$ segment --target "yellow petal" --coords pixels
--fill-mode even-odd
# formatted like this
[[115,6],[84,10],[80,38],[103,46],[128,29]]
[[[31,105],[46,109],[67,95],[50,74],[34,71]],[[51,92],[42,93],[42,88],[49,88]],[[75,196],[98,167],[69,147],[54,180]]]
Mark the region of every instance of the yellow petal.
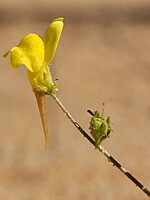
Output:
[[20,41],[19,45],[16,46],[12,48],[6,53],[4,55],[5,58],[10,52],[10,60],[12,67],[16,69],[17,68],[21,65],[24,64],[27,68],[28,70],[32,72],[36,72],[39,71],[43,63],[44,59],[44,45],[42,40],[38,35],[34,34],[30,34],[26,36]]
[[44,41],[45,51],[45,56],[43,65],[45,66],[49,64],[52,60],[54,56],[61,34],[63,27],[63,18],[58,18],[54,20],[48,27],[45,33],[43,41]]
[[39,91],[47,93],[47,92],[51,90],[54,84],[52,80],[51,74],[50,73],[49,68],[47,65],[46,67],[42,67],[39,71],[34,73],[29,71],[28,69],[27,75],[28,73],[28,78],[33,89],[35,89]]

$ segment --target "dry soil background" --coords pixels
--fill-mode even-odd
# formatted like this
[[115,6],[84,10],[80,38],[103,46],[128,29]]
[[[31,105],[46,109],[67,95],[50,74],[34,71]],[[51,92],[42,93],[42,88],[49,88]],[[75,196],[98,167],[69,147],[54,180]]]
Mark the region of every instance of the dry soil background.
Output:
[[[65,26],[55,58],[51,66],[53,77],[59,79],[58,84],[59,90],[58,95],[64,104],[82,126],[88,131],[90,117],[87,113],[86,109],[102,109],[102,102],[106,102],[105,115],[110,115],[113,123],[113,132],[110,138],[102,144],[105,148],[146,186],[150,188],[150,176],[149,172],[150,166],[150,133],[150,59],[150,6],[149,1],[128,1],[115,0],[111,1],[91,0],[62,1],[34,0],[27,1],[19,0],[0,0],[0,54],[2,55],[10,48],[18,43],[22,37],[31,32],[36,33],[42,36],[47,26],[54,18],[62,16],[65,18]],[[9,59],[0,58],[0,65],[0,180],[0,200],[60,200],[94,200],[98,199],[103,200],[140,200],[147,199],[145,194],[143,193],[121,173],[107,161],[105,157],[97,152],[78,132],[59,109],[52,99],[47,96],[47,107],[50,147],[49,153],[45,152],[42,127],[35,99],[27,79],[25,67],[21,67],[17,70],[10,68]]]

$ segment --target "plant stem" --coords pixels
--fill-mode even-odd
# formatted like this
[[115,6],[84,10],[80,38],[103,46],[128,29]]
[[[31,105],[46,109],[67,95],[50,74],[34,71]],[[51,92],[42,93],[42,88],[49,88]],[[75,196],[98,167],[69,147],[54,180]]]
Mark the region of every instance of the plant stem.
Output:
[[150,197],[150,191],[143,185],[130,173],[123,167],[122,166],[118,161],[117,163],[117,160],[108,153],[101,145],[98,148],[95,144],[95,141],[88,135],[76,121],[64,106],[55,94],[51,94],[51,95],[55,101],[58,105],[60,109],[64,112],[69,119],[74,125],[91,144],[97,149],[106,157],[109,159],[107,160],[113,163],[113,166],[115,166],[122,172],[137,186],[146,194]]

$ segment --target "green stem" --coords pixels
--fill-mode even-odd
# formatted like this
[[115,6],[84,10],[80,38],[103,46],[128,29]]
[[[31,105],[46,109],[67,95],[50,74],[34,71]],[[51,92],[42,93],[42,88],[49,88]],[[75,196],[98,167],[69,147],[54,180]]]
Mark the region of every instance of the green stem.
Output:
[[95,143],[95,142],[82,128],[76,121],[69,112],[64,106],[55,94],[51,94],[51,95],[61,110],[65,113],[68,118],[74,125],[82,134],[83,136],[87,138],[90,143],[97,149],[106,157],[107,157],[108,160],[113,163],[113,166],[115,166],[122,172],[137,186],[148,196],[150,197],[150,191],[143,185],[132,175],[123,167],[122,166],[118,161],[117,163],[117,160],[108,153],[101,145],[98,148]]

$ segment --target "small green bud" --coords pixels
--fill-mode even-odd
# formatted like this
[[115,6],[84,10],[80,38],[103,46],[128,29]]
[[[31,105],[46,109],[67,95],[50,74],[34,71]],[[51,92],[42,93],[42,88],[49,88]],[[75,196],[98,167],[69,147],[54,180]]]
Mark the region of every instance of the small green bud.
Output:
[[99,147],[102,141],[106,139],[109,135],[111,131],[111,126],[110,117],[107,118],[106,121],[104,120],[102,115],[97,111],[95,111],[93,117],[91,119],[89,130],[90,128],[91,132],[90,132],[95,141],[95,145],[98,147]]

